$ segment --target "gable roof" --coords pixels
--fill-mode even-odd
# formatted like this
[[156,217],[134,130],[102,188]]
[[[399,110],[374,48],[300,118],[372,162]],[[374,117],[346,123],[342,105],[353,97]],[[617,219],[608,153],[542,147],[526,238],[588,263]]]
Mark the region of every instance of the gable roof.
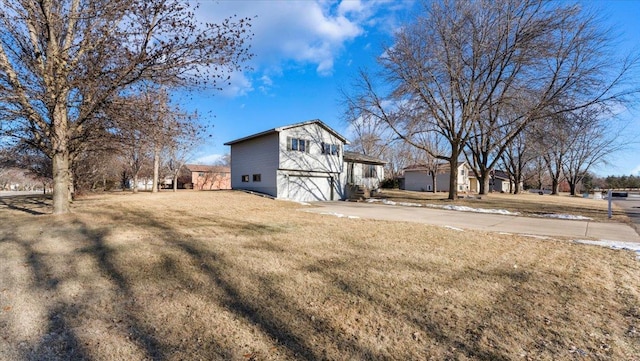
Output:
[[343,154],[344,161],[349,161],[361,163],[379,164],[381,165],[389,163],[385,161],[374,157],[359,153],[350,151],[344,151]]
[[500,179],[509,181],[510,179],[510,177],[508,173],[504,171],[500,170],[495,170],[493,174],[496,179]]
[[234,140],[224,143],[224,145],[231,145],[239,143],[248,140],[271,134],[278,133],[284,130],[313,124],[317,124],[339,139],[346,144],[350,144],[348,140],[333,129],[320,120],[317,119],[307,121],[284,126],[279,127],[271,129]]
[[[423,164],[415,164],[407,166],[402,170],[406,172],[408,171],[413,172],[411,171],[420,172],[431,171],[431,167],[427,165]],[[437,169],[438,173],[444,173],[449,172],[450,168],[450,164],[447,162],[441,162],[437,164]],[[458,168],[465,166],[469,168],[467,161],[462,161],[458,163]]]
[[224,166],[201,165],[189,164],[187,164],[184,166],[188,171],[193,172],[200,172],[225,173],[230,173],[230,167]]

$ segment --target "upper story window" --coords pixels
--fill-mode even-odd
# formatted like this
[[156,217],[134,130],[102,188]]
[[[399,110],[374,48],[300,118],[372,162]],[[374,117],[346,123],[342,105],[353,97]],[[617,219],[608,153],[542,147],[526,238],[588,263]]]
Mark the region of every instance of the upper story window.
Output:
[[335,144],[323,143],[322,144],[322,154],[339,155],[340,150],[340,146]]
[[287,137],[287,148],[288,150],[297,151],[308,153],[309,151],[309,141],[307,140],[302,139],[298,138],[293,138],[289,137],[288,139]]

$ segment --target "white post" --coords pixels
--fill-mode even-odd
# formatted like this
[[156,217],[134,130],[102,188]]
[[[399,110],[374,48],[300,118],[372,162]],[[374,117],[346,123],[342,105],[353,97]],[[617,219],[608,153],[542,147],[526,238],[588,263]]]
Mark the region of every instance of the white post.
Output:
[[608,191],[608,218],[611,219],[612,217],[612,191],[610,188]]

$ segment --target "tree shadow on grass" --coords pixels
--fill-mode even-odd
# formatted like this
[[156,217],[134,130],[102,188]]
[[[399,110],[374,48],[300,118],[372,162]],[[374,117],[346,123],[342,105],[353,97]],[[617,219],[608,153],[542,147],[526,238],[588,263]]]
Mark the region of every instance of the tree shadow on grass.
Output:
[[[13,340],[14,346],[18,348],[22,359],[27,360],[89,360],[86,350],[79,341],[70,322],[78,312],[78,305],[72,304],[65,304],[49,300],[51,304],[47,305],[46,320],[47,325],[43,335],[39,337],[37,341],[29,344],[19,340]],[[17,232],[8,232],[2,237],[2,241],[20,249],[24,257],[23,266],[29,270],[32,277],[32,291],[44,298],[57,292],[59,285],[62,280],[56,273],[47,260],[47,255],[36,249],[37,241],[24,240]],[[12,337],[12,333],[7,333],[7,338]],[[21,325],[13,325],[14,328]]]
[[84,346],[78,339],[73,328],[69,323],[69,320],[77,317],[78,310],[76,305],[60,305],[49,310],[47,319],[48,323],[47,331],[40,339],[38,343],[27,354],[25,359],[30,360],[86,360],[91,360],[87,351]]
[[6,196],[0,197],[0,209],[4,208],[19,211],[33,215],[42,215],[51,213],[51,195],[22,195],[18,196]]
[[[242,287],[241,283],[234,282],[227,273],[229,269],[241,266],[221,253],[213,251],[198,243],[185,241],[187,237],[178,230],[167,226],[165,222],[155,219],[153,215],[143,212],[136,212],[131,216],[137,219],[144,219],[144,225],[161,233],[165,241],[173,245],[187,254],[194,264],[200,265],[200,270],[218,290],[223,291],[224,297],[210,299],[234,314],[256,326],[297,360],[318,360],[327,359],[326,349],[334,347],[339,349],[345,359],[385,360],[389,358],[360,344],[327,322],[303,309],[279,290],[274,279],[254,274],[247,269],[241,271],[244,276],[250,276],[250,281],[260,292],[257,298]],[[249,235],[278,234],[283,228],[228,219],[220,218],[209,221],[232,231]],[[265,251],[281,253],[284,249],[264,241],[248,245]],[[318,344],[318,339],[331,339],[331,344]]]

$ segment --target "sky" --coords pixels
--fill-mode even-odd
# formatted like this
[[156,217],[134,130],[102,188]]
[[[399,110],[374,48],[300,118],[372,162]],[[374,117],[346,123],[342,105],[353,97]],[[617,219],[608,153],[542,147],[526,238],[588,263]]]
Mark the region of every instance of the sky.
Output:
[[[405,0],[345,0],[341,1],[321,0],[280,1],[272,0],[201,0],[196,15],[200,21],[217,22],[229,16],[250,17],[254,34],[251,44],[252,60],[247,64],[251,69],[232,74],[231,85],[221,91],[205,90],[178,96],[177,100],[187,109],[194,110],[214,126],[211,138],[197,149],[189,163],[211,164],[230,151],[225,142],[277,127],[318,118],[346,137],[350,137],[348,124],[343,118],[344,107],[342,103],[341,89],[349,89],[357,72],[362,68],[373,69],[384,45],[391,45],[393,32],[409,20],[419,8],[419,1]],[[603,16],[605,23],[620,37],[616,47],[622,54],[631,50],[640,50],[640,0],[584,1],[585,6],[593,7]],[[627,149],[610,157],[610,164],[593,169],[599,175],[640,174],[640,105],[634,110],[625,111],[620,117],[628,121],[627,132],[630,136]]]

